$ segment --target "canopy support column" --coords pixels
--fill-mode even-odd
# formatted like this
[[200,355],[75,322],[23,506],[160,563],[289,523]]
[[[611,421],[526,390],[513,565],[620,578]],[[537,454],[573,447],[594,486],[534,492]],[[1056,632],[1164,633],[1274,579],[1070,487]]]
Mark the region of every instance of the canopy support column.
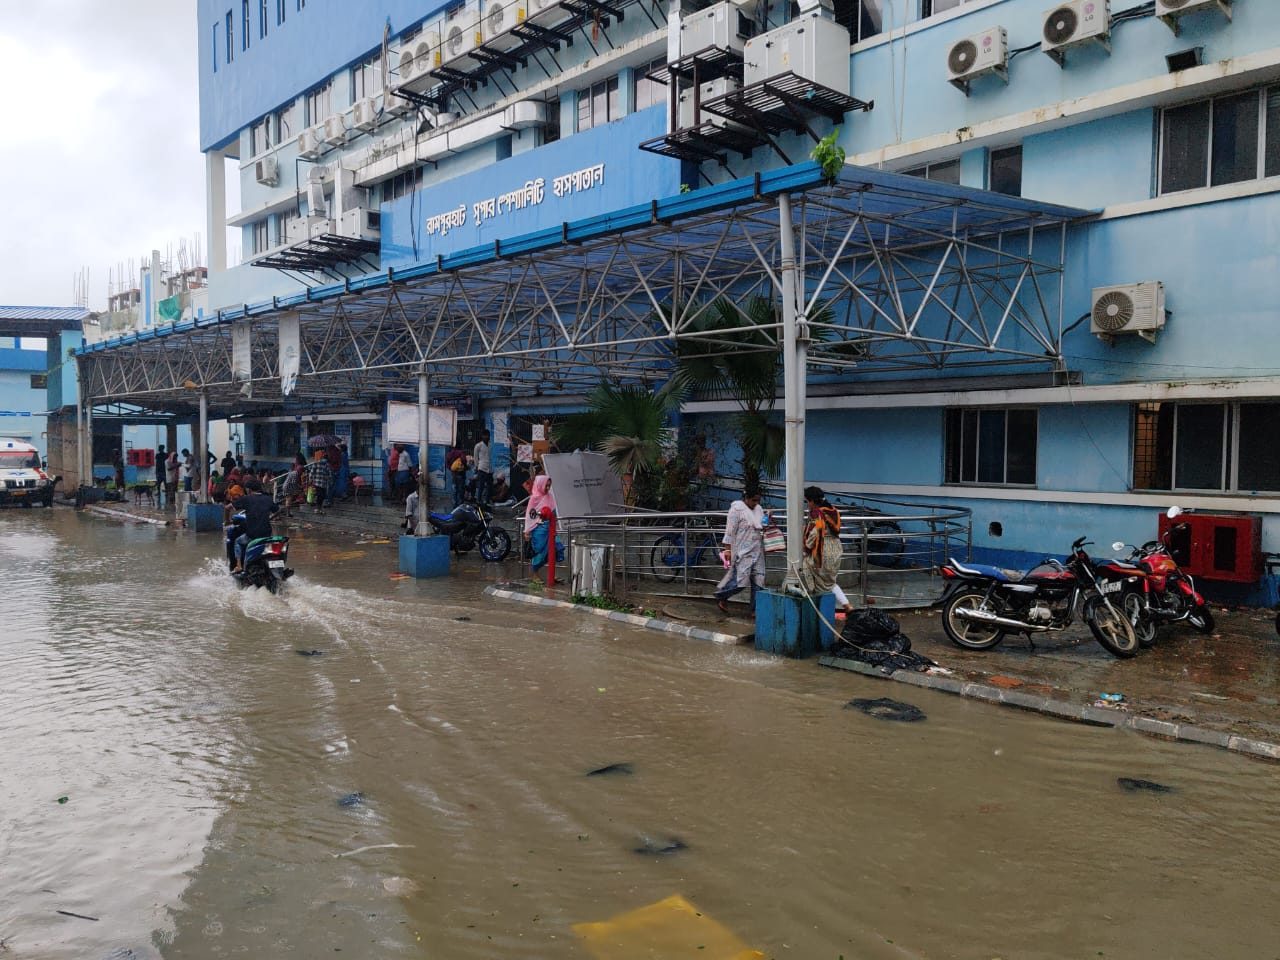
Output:
[[195,479],[196,490],[192,501],[198,503],[205,503],[209,488],[208,483],[210,474],[208,462],[207,447],[208,421],[208,400],[207,391],[202,389],[199,398],[199,424],[198,435],[196,439],[196,459],[197,467]]
[[419,463],[418,483],[419,495],[415,532],[417,536],[426,536],[429,528],[427,521],[429,510],[430,480],[427,467],[429,439],[429,397],[430,393],[429,378],[424,368],[418,376],[418,409]]
[[783,587],[796,585],[802,556],[804,520],[804,476],[805,396],[807,353],[807,325],[799,309],[795,239],[790,196],[783,192],[778,198],[780,241],[780,272],[782,300],[785,438],[785,478],[787,546],[787,570]]

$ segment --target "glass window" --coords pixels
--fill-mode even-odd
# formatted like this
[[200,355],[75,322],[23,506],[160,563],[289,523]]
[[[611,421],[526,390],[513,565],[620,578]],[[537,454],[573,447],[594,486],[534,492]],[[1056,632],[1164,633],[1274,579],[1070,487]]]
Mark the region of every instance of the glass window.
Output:
[[270,248],[269,234],[268,229],[268,221],[264,218],[263,220],[255,221],[253,225],[253,248],[255,253],[260,253],[264,252]]
[[618,76],[593,84],[590,88],[580,91],[578,95],[578,130],[583,131],[602,125],[619,117],[619,105]]
[[1252,90],[1167,109],[1162,112],[1159,166],[1161,194],[1246,181],[1280,175],[1280,86],[1261,90]]
[[921,16],[926,17],[941,13],[956,8],[966,1],[964,0],[921,0]]
[[259,9],[259,28],[260,38],[266,38],[268,33],[268,8],[269,0],[260,0]]
[[276,12],[277,25],[285,24],[287,7],[287,0],[276,0],[277,7]]
[[279,143],[294,139],[301,131],[304,125],[302,121],[302,106],[300,100],[292,100],[277,112],[278,122],[278,133]]
[[1206,186],[1209,151],[1209,126],[1211,107],[1209,100],[1166,110],[1163,115],[1163,129],[1160,180],[1162,194]]
[[252,156],[269,149],[276,144],[277,140],[273,135],[274,131],[274,114],[268,114],[250,128],[250,155]]
[[382,202],[386,203],[407,195],[415,190],[422,184],[422,168],[415,168],[414,170],[404,172],[383,182],[382,187]]
[[1032,485],[1036,482],[1038,414],[1034,409],[994,410],[990,409],[948,409],[944,421],[945,482],[953,483],[1006,484]]
[[1259,402],[1239,404],[1238,455],[1239,461],[1236,488],[1242,491],[1280,491],[1280,445],[1276,441],[1277,427],[1280,423],[1280,402]]
[[1213,101],[1211,184],[1216,185],[1245,181],[1258,178],[1258,155],[1259,95],[1256,90],[1240,95],[1219,98]]
[[885,0],[834,0],[834,19],[849,30],[851,44],[880,34],[883,29]]
[[989,187],[991,191],[1012,196],[1022,196],[1022,169],[1023,153],[1021,144],[1008,148],[992,150],[990,154]]
[[373,460],[378,459],[377,435],[378,421],[352,421],[352,438],[349,450],[349,459],[358,460]]
[[381,52],[379,51],[351,68],[351,93],[353,103],[363,98],[377,96],[382,90],[381,73]]
[[213,72],[216,73],[218,69],[218,34],[221,24],[215,23],[213,27],[212,63],[213,67]]
[[309,126],[315,126],[323,122],[332,112],[331,82],[327,82],[309,91],[305,96],[306,112],[306,121]]
[[1273,87],[1265,92],[1264,113],[1264,136],[1265,162],[1264,177],[1280,176],[1280,87]]
[[247,51],[250,46],[250,0],[242,0],[242,48]]
[[664,66],[666,62],[665,58],[658,58],[635,68],[634,78],[633,109],[639,111],[655,105],[666,102],[667,94],[667,86],[648,78],[649,73]]
[[939,182],[959,185],[960,181],[960,159],[955,159],[931,164],[902,171],[904,175],[914,176]]
[[1135,405],[1134,438],[1134,490],[1199,490],[1257,492],[1280,492],[1280,449],[1274,441],[1275,425],[1280,414],[1280,401],[1250,401],[1235,403],[1147,403]]
[[1174,478],[1175,487],[1186,489],[1220,490],[1224,488],[1224,462],[1227,407],[1222,404],[1179,404],[1177,408]]
[[233,62],[234,26],[233,28],[233,12],[229,9],[225,16],[225,36],[226,62],[229,64]]

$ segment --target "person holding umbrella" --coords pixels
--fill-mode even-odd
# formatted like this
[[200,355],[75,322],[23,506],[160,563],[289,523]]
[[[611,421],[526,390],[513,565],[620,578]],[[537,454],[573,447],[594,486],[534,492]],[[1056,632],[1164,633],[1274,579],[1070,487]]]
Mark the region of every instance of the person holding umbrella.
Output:
[[325,449],[321,447],[315,450],[313,461],[307,465],[307,482],[314,489],[313,498],[314,512],[318,514],[322,512],[332,478]]

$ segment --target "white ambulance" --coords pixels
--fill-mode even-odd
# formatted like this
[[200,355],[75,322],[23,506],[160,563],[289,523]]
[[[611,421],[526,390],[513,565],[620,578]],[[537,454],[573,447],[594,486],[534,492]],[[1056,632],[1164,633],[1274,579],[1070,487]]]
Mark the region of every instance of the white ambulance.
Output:
[[10,438],[0,438],[0,505],[23,503],[28,506],[37,501],[48,507],[52,505],[53,491],[53,481],[42,468],[40,455],[36,447],[22,440]]

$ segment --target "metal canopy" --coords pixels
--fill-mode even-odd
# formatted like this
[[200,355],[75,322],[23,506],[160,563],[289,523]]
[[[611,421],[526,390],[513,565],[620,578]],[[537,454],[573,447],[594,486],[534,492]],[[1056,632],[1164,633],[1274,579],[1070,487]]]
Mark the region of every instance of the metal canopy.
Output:
[[63,330],[81,330],[83,322],[91,316],[91,312],[85,307],[9,306],[0,306],[0,337],[20,337],[38,338],[54,337]]
[[[827,183],[816,164],[806,163],[436,258],[435,262],[310,289],[304,293],[95,344],[79,351],[83,390],[93,402],[130,402],[152,409],[194,410],[198,394],[206,394],[212,417],[367,406],[376,411],[387,395],[416,396],[418,374],[426,369],[433,392],[463,392],[499,398],[585,392],[603,377],[629,382],[664,381],[677,340],[696,336],[738,351],[730,330],[699,334],[696,323],[712,301],[722,297],[739,306],[741,327],[779,338],[780,322],[754,323],[745,309],[750,296],[778,301],[780,252],[778,195],[792,195],[804,317],[810,317],[809,372],[834,378],[864,378],[887,372],[1012,364],[1060,365],[1062,275],[1068,224],[1091,216],[1090,212],[848,166],[835,184]],[[278,335],[282,315],[299,317],[301,368],[293,396],[280,394]],[[252,329],[252,384],[232,378],[232,324],[247,319]]]

